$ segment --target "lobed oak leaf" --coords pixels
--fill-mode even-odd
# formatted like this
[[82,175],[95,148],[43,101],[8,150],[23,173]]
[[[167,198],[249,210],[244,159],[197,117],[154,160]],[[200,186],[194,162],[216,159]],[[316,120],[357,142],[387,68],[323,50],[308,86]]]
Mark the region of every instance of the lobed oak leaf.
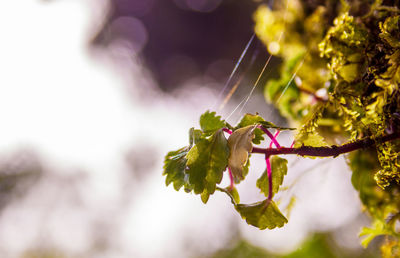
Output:
[[301,131],[300,133],[296,135],[295,139],[295,143],[294,147],[301,147],[302,145],[314,147],[318,147],[327,146],[326,142],[325,142],[323,137],[316,132],[318,131],[309,132],[305,132]]

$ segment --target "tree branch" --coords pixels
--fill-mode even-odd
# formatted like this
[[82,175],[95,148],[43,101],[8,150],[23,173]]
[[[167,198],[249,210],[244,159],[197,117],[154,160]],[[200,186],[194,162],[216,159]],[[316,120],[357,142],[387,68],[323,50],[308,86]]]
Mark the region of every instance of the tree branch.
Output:
[[400,131],[395,133],[390,134],[374,139],[370,138],[366,138],[338,146],[336,145],[320,147],[303,146],[296,148],[288,148],[284,147],[271,149],[272,148],[263,148],[253,147],[252,153],[260,153],[264,154],[268,156],[273,155],[281,155],[296,154],[302,156],[327,157],[336,157],[342,154],[350,152],[360,149],[367,148],[373,146],[377,143],[381,143],[394,140],[400,138]]

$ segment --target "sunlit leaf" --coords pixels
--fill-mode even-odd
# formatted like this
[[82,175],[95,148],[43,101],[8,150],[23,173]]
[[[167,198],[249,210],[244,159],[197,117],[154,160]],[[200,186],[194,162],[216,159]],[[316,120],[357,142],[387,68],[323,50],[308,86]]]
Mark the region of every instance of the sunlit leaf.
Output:
[[258,124],[264,125],[262,126],[266,128],[271,128],[276,129],[281,131],[286,130],[296,130],[296,128],[292,128],[286,127],[277,126],[274,124],[270,122],[266,121],[263,121]]
[[220,116],[216,116],[216,112],[214,112],[206,111],[205,113],[201,115],[200,120],[200,126],[202,130],[206,135],[210,135],[222,128],[226,126],[226,124],[224,120],[222,120]]
[[379,144],[376,145],[377,149],[378,158],[382,169],[377,172],[374,177],[378,185],[383,189],[384,189],[390,185],[400,185],[400,156],[399,158],[400,150],[400,146],[396,145],[390,141],[385,143]]
[[327,144],[325,142],[323,137],[319,135],[315,130],[314,132],[306,133],[299,133],[295,138],[295,143],[294,147],[301,147],[302,145],[307,146],[316,147],[327,146]]
[[260,229],[273,229],[277,227],[282,227],[288,221],[284,215],[280,211],[276,205],[272,200],[264,200],[264,201],[248,205],[244,204],[239,204],[235,206],[236,210],[240,213],[241,217],[246,220],[247,223],[256,227]]
[[232,133],[228,139],[228,143],[230,154],[228,164],[231,170],[234,177],[235,181],[239,181],[244,179],[244,175],[243,170],[248,160],[249,153],[253,148],[252,144],[252,140],[254,137],[254,132],[255,126],[251,125],[236,130]]
[[222,130],[219,130],[210,137],[200,139],[195,146],[193,146],[186,156],[187,160],[187,165],[186,172],[189,176],[189,182],[193,185],[195,194],[202,194],[203,203],[207,201],[210,194],[215,192],[216,185],[222,181],[223,172],[226,168],[228,163],[229,151],[227,141]]
[[[235,128],[236,129],[242,128],[251,125],[263,125],[263,127],[267,128],[271,128],[279,130],[295,130],[295,128],[280,127],[270,122],[266,121],[260,116],[257,114],[253,115],[248,113],[249,114],[245,114]],[[254,145],[255,144],[260,144],[264,139],[263,135],[264,133],[261,129],[257,128],[254,129],[254,134],[255,136],[253,140]]]
[[359,74],[358,69],[359,71],[360,67],[358,64],[354,63],[346,65],[344,65],[337,69],[337,73],[347,82],[352,82],[358,78]]
[[209,199],[210,194],[209,192],[205,190],[205,191],[202,192],[200,196],[201,196],[201,199],[203,203],[207,203]]
[[379,25],[381,32],[379,35],[379,37],[386,41],[389,44],[394,48],[400,48],[400,43],[398,35],[399,35],[400,31],[399,26],[400,18],[399,14],[395,16],[391,16],[387,18],[384,22],[385,23],[380,23]]
[[[261,124],[259,123],[265,121],[262,117],[257,114],[253,115],[254,114],[245,114],[242,118],[241,120],[235,128],[236,129],[242,128],[247,126]],[[254,139],[252,140],[254,144],[260,144],[264,139],[263,135],[264,133],[261,129],[257,128],[255,128],[254,131]]]
[[236,129],[244,127],[251,125],[255,125],[260,123],[261,122],[265,121],[262,117],[257,114],[253,115],[253,114],[248,113],[246,114],[245,114],[235,128]]
[[366,248],[373,239],[379,235],[392,234],[392,232],[387,230],[385,224],[386,224],[385,221],[381,220],[375,220],[372,228],[368,228],[366,227],[362,228],[361,233],[360,232],[359,236],[364,236],[363,240],[361,242],[362,246]]
[[[271,160],[271,164],[272,174],[271,172],[272,180],[272,190],[273,194],[276,194],[279,190],[280,185],[283,183],[283,179],[284,177],[287,173],[287,160],[279,157],[277,156],[273,156],[269,159]],[[268,197],[269,191],[269,182],[267,172],[266,170],[262,175],[257,181],[256,185],[266,197]]]
[[240,202],[240,197],[238,192],[235,186],[231,187],[229,186],[225,188],[216,187],[218,188],[216,189],[222,192],[223,192],[228,195],[231,200],[232,204],[236,205],[237,204]]
[[330,28],[326,35],[324,40],[319,44],[320,52],[325,56],[329,57],[333,57],[340,54],[344,56],[345,55],[347,56],[352,54],[359,49],[363,48],[367,42],[368,38],[368,32],[363,25],[357,22],[355,18],[347,13],[343,13],[343,14],[337,17],[334,22],[334,26]]
[[381,252],[381,257],[385,258],[400,257],[400,241],[397,241],[393,239],[389,239],[387,238],[380,248]]

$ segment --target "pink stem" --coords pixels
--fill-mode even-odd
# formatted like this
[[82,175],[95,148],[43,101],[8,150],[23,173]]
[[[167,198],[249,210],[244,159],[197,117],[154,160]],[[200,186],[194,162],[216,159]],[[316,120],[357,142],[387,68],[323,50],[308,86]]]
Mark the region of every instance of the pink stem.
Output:
[[[276,138],[279,134],[280,132],[281,131],[277,130],[274,136],[273,136],[276,141],[277,141]],[[273,141],[271,141],[269,147],[270,148],[272,148]],[[278,149],[280,146],[278,147],[277,145]]]
[[264,131],[264,133],[268,134],[267,135],[275,145],[277,148],[281,148],[280,144],[277,141],[274,136],[270,133],[268,129],[265,128],[261,125],[260,125],[257,127]]
[[269,155],[265,155],[265,157],[267,169],[268,183],[269,181],[268,187],[269,185],[268,194],[268,200],[271,200],[272,198],[272,171]]
[[227,133],[230,134],[232,134],[232,131],[227,128],[223,128],[222,130]]
[[[270,160],[269,155],[266,154],[265,157],[267,169],[267,173],[269,185],[268,194],[268,200],[271,200],[272,198],[273,193],[272,190],[272,171],[271,164]],[[269,147],[270,149],[272,148],[272,144],[275,144],[278,149],[279,148],[280,148],[279,144],[276,144],[277,142],[276,138],[279,134],[280,132],[278,129],[275,134],[271,140]]]
[[[268,192],[268,200],[271,200],[273,195],[272,186],[272,171],[270,159],[269,155],[266,154],[265,157],[267,170],[268,182],[269,182],[268,187],[269,185]],[[279,142],[278,144],[276,138],[279,134],[280,132],[278,129],[275,134],[275,135],[272,136],[271,141],[269,145],[270,150],[271,149],[273,144],[278,148],[280,148]],[[268,129],[267,132],[269,133]]]
[[233,175],[231,170],[232,169],[228,167],[228,170],[230,182],[230,190],[233,190],[234,186],[234,180]]
[[290,147],[290,148],[294,148],[293,147],[295,143],[295,141],[293,141]]

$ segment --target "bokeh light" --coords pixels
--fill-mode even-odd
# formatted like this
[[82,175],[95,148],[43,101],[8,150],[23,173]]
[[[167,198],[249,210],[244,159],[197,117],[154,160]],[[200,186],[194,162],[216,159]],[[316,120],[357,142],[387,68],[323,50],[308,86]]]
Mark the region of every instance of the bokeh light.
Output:
[[144,25],[140,20],[130,16],[124,16],[116,18],[110,25],[108,37],[113,41],[117,40],[124,40],[131,44],[130,50],[133,51],[133,54],[139,53],[144,47],[146,45],[148,38],[148,33]]

